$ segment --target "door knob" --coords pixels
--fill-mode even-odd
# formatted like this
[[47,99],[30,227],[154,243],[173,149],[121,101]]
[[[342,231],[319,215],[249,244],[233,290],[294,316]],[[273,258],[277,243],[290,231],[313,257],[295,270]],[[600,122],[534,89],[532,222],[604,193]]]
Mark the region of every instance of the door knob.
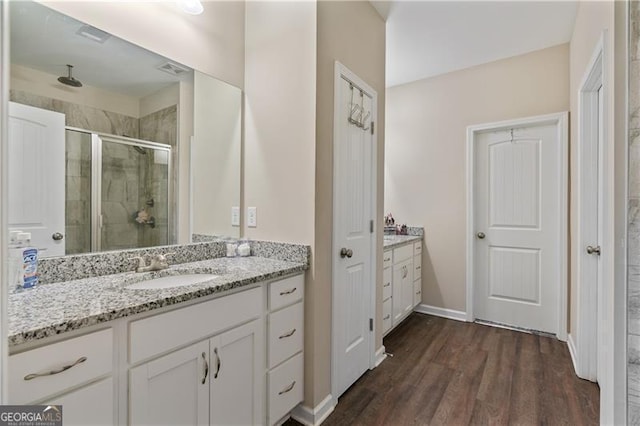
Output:
[[63,234],[59,232],[55,232],[52,236],[52,239],[56,241],[59,241],[63,239],[64,238]]
[[591,246],[587,246],[586,249],[587,254],[595,254],[599,256],[601,255],[601,250],[600,246],[593,247]]
[[486,237],[485,233],[481,232],[478,232],[477,234],[477,238],[480,239],[484,239]]
[[351,249],[343,248],[342,248],[340,252],[341,259],[342,258],[351,258],[353,254],[353,252]]

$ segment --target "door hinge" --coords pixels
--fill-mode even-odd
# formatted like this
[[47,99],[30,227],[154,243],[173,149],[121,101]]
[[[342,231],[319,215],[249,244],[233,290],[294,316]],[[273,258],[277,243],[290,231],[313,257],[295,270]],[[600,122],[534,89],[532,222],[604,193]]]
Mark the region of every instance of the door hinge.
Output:
[[373,331],[373,318],[370,318],[369,323],[370,332],[371,331]]
[[372,120],[370,127],[372,136],[374,133],[374,129],[375,123]]
[[374,221],[372,220],[370,220],[370,233],[373,233],[374,231]]

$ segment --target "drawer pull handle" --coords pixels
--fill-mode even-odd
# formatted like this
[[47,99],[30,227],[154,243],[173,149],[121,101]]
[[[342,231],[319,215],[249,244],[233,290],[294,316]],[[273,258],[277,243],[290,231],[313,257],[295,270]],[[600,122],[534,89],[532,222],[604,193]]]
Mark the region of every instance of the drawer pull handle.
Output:
[[387,314],[383,319],[383,321],[385,321],[389,319],[390,318],[390,314]]
[[209,371],[209,366],[206,357],[206,353],[204,352],[202,352],[202,356],[204,364],[204,376],[202,379],[201,383],[204,384],[205,384]]
[[295,328],[291,330],[291,331],[280,336],[279,335],[279,339],[282,339],[290,337],[296,332],[296,328]]
[[390,282],[383,285],[385,286],[382,287],[388,287],[392,284]]
[[391,258],[386,258],[385,257],[384,262],[387,262],[391,260]]
[[24,380],[27,381],[40,377],[55,375],[63,372],[73,367],[86,361],[88,357],[81,357],[71,364],[66,365],[58,369],[57,369],[42,373],[34,373],[24,376]]
[[280,292],[281,297],[282,296],[287,295],[294,293],[297,289],[297,287],[295,287],[289,290]]
[[416,270],[420,270],[421,268],[421,266],[417,266],[416,269]]
[[294,387],[296,383],[295,379],[288,387],[282,390],[277,394],[281,395],[290,392]]
[[221,358],[219,354],[218,353],[218,349],[216,348],[214,348],[214,352],[216,356],[217,361],[217,365],[216,370],[214,374],[214,379],[217,379],[220,371],[221,369]]

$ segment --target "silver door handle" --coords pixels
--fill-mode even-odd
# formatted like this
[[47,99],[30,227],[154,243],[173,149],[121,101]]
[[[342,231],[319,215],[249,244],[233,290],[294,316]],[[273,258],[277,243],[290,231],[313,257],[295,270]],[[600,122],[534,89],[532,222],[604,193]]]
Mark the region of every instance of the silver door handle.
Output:
[[201,382],[204,385],[208,376],[209,370],[209,366],[206,357],[206,353],[204,352],[202,352],[201,356],[202,356],[204,364],[204,375]]
[[217,360],[217,363],[216,370],[214,374],[214,379],[217,379],[221,368],[221,358],[219,354],[218,353],[218,349],[216,348],[214,348],[214,352],[216,356]]
[[277,394],[281,395],[290,392],[294,387],[296,383],[296,381],[293,381],[289,386],[282,390]]
[[342,258],[350,258],[353,256],[353,252],[351,249],[343,248],[342,248],[340,252],[341,259]]
[[85,362],[88,358],[83,356],[78,359],[72,363],[50,371],[39,373],[34,373],[26,375],[23,379],[27,381],[40,377],[49,376],[59,374],[72,368],[79,364]]
[[601,255],[601,250],[600,246],[593,247],[591,246],[587,246],[586,249],[587,254],[595,254],[599,256]]
[[485,233],[481,232],[478,232],[477,234],[477,238],[480,239],[484,239],[486,237]]
[[64,235],[63,234],[59,232],[54,232],[56,233],[52,234],[52,239],[56,241],[59,241],[63,239],[64,237]]

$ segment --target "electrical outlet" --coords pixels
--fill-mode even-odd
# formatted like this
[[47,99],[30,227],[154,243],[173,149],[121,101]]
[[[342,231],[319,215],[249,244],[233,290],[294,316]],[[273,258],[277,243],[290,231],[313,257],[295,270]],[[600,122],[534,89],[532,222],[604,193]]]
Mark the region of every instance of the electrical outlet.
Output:
[[238,206],[234,206],[232,207],[231,208],[231,225],[234,226],[240,226],[240,209]]
[[247,222],[247,226],[253,228],[257,227],[257,208],[255,207],[248,207]]

